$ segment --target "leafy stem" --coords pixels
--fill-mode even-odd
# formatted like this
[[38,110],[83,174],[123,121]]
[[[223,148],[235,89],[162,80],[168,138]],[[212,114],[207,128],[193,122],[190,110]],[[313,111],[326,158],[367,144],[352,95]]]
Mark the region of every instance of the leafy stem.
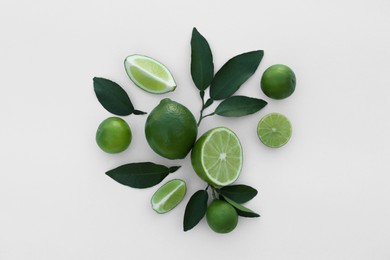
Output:
[[212,99],[208,99],[205,103],[204,98],[204,91],[200,91],[200,95],[202,100],[202,107],[200,112],[200,116],[197,124],[199,126],[203,118],[216,114],[214,113],[213,113],[203,116],[203,113],[206,108],[210,106],[213,102],[213,100]]

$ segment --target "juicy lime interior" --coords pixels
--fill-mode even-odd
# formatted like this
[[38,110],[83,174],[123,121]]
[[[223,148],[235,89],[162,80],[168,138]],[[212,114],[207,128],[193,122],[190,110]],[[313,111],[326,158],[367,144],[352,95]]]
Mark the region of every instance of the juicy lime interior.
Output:
[[182,180],[176,179],[168,182],[162,186],[157,190],[153,196],[151,201],[152,207],[156,212],[161,213],[165,213],[171,210],[178,205],[183,198],[186,192],[186,183]]
[[138,64],[137,65],[153,75],[155,75],[162,79],[169,82],[170,76],[166,69],[161,65],[152,60],[148,59],[144,59],[138,58],[134,60],[134,64]]
[[259,122],[257,130],[258,135],[261,141],[268,147],[277,148],[282,146],[288,142],[291,136],[292,132],[292,127],[290,122],[287,117],[281,114],[277,113],[270,113],[262,118]]
[[166,88],[166,84],[164,82],[160,81],[154,77],[138,67],[134,66],[133,66],[129,68],[129,69],[134,79],[139,85],[146,86],[151,89],[155,91],[162,91]]
[[164,93],[172,91],[176,88],[176,84],[171,74],[167,68],[162,64],[156,60],[146,56],[140,55],[129,55],[125,60],[125,68],[128,75],[133,82],[138,86],[146,91],[153,93]]
[[235,134],[226,128],[220,128],[215,130],[209,135],[204,144],[202,151],[202,163],[208,177],[215,182],[222,184],[232,182],[238,178],[242,167],[242,150],[240,142]]

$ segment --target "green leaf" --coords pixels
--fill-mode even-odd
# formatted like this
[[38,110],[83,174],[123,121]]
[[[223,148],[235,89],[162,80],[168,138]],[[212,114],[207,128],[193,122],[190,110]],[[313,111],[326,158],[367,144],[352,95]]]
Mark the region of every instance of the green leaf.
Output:
[[205,102],[204,109],[208,107],[213,104],[214,101],[211,99],[209,99]]
[[185,209],[184,219],[183,223],[183,227],[184,231],[187,231],[191,229],[197,225],[205,215],[206,213],[207,207],[208,195],[207,191],[203,190],[198,190],[200,191],[195,192],[190,199]]
[[216,74],[211,83],[210,90],[210,97],[214,100],[221,100],[229,97],[235,93],[245,81],[251,77],[254,73],[259,65],[264,53],[262,50],[259,50],[241,54],[234,57],[224,64],[220,70]]
[[93,78],[94,90],[96,95],[99,101],[104,108],[111,113],[117,115],[122,116],[126,116],[132,114],[132,113],[137,114],[145,114],[145,112],[134,110],[133,104],[131,102],[129,97],[123,88],[116,83],[110,80],[103,78],[95,77]]
[[139,163],[131,163],[123,165],[111,170],[106,172],[107,175],[116,181],[124,185],[129,186],[135,188],[146,188],[151,187],[159,183],[170,173],[174,172],[180,168],[180,166],[168,167],[161,165],[156,164],[149,162],[141,162]]
[[210,84],[213,78],[214,73],[214,69],[212,53],[209,45],[206,39],[198,32],[196,28],[193,28],[191,42],[191,72],[192,78],[197,88],[202,91],[206,89]]
[[229,198],[233,200],[238,203],[243,203],[247,202],[253,198],[258,194],[257,190],[249,186],[240,184],[241,185],[234,185],[222,187],[222,188],[217,190],[220,194]]
[[252,114],[260,110],[266,106],[267,102],[261,99],[252,98],[244,96],[233,96],[226,99],[219,104],[215,111],[215,114],[226,117],[238,117],[247,115]]
[[222,195],[225,200],[235,208],[239,216],[246,217],[260,217],[260,215],[247,208],[231,199],[226,196]]

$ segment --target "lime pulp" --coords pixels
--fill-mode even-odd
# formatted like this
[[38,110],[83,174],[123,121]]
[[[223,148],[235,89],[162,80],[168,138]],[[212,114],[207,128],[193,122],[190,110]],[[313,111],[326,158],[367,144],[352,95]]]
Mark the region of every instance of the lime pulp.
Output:
[[184,181],[179,179],[175,179],[170,181],[169,181],[159,188],[154,194],[151,199],[152,209],[161,214],[169,211],[176,207],[181,201],[184,197],[186,192],[186,185]]
[[262,143],[269,147],[273,148],[277,148],[283,146],[288,142],[291,137],[292,133],[292,127],[289,119],[285,116],[279,113],[270,113],[265,116],[260,120],[258,124],[257,131],[258,136]]
[[137,86],[146,91],[152,93],[159,94],[166,93],[172,91],[176,88],[176,84],[174,78],[166,67],[162,64],[156,60],[146,56],[140,55],[130,55],[124,60],[125,69],[129,77]]
[[209,183],[218,186],[225,186],[234,182],[239,176],[242,168],[243,160],[243,151],[239,140],[236,134],[226,127],[217,127],[207,132],[196,142],[191,154],[191,160],[193,168],[200,178]]

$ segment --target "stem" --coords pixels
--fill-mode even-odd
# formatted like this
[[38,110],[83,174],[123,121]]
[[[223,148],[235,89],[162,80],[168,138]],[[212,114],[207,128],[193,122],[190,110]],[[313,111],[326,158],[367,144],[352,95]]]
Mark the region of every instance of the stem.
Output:
[[203,112],[205,108],[204,96],[204,92],[202,91],[201,90],[200,94],[202,102],[202,107],[200,113],[200,115],[197,125],[199,127],[201,120],[202,122],[203,116]]
[[217,199],[216,190],[215,192],[215,187],[211,185],[210,185],[212,192],[212,196],[214,200]]
[[205,189],[206,192],[210,186],[209,183]]
[[204,116],[203,117],[203,118],[214,115],[216,113],[214,112],[209,114],[208,114]]

